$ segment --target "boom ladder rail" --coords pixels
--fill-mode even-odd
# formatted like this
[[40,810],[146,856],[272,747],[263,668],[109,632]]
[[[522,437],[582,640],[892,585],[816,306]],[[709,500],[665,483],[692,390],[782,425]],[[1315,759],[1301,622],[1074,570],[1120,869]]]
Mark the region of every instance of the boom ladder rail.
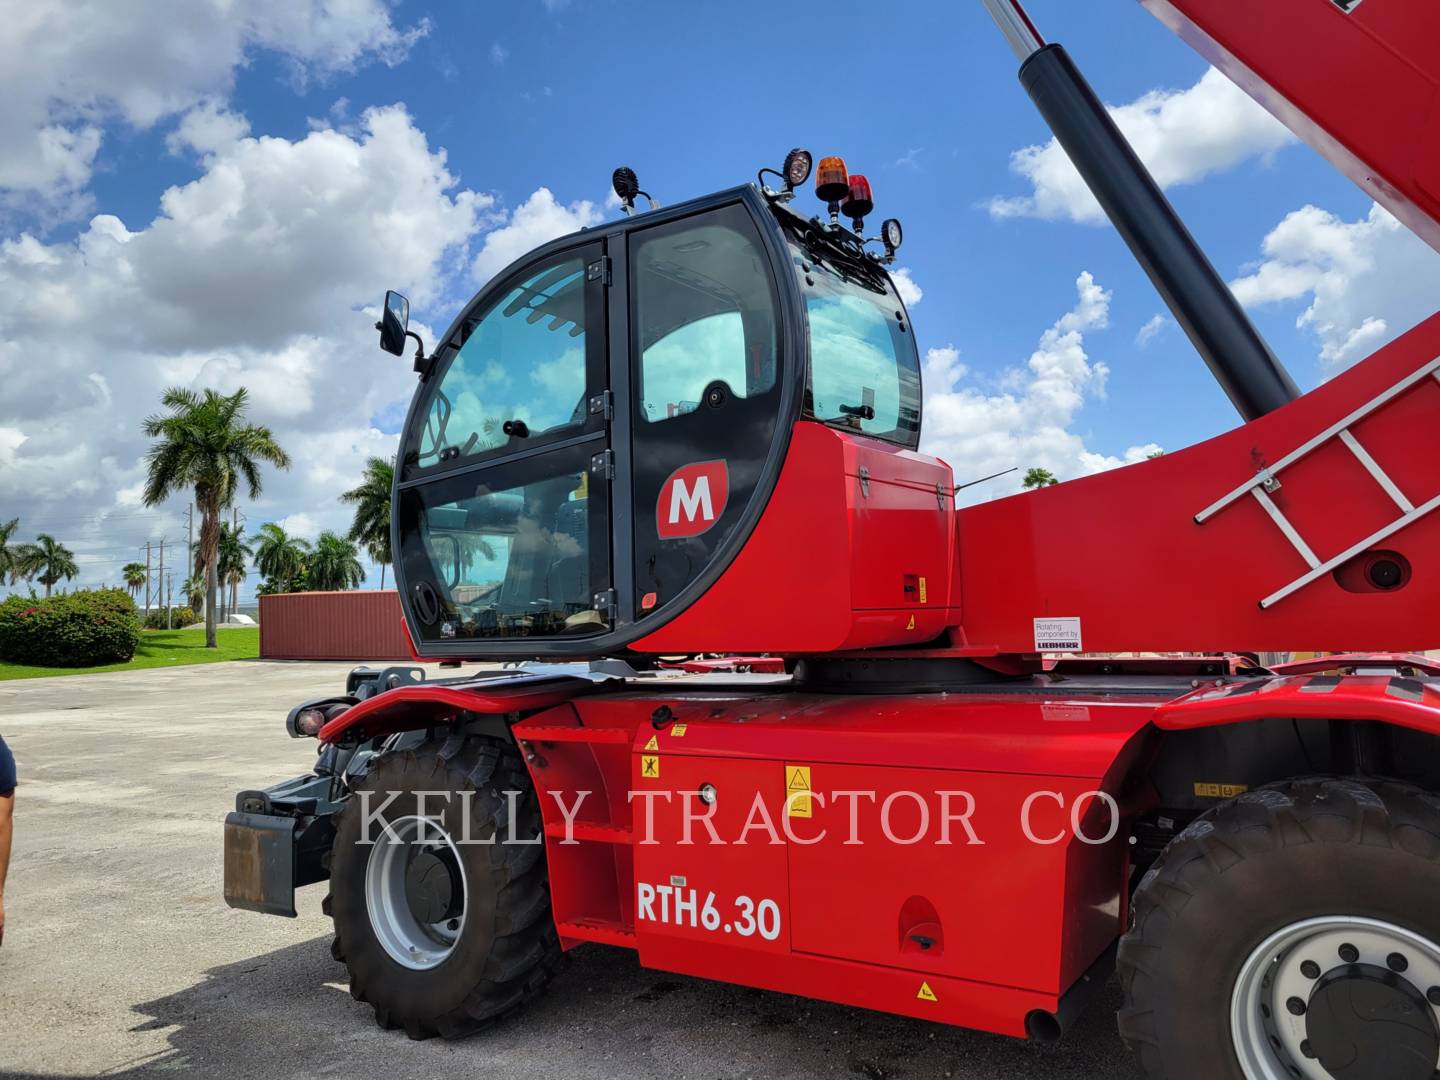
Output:
[[[1440,383],[1440,357],[1436,357],[1271,465],[1258,471],[1255,476],[1197,514],[1194,521],[1202,524],[1247,494],[1253,496],[1309,566],[1309,571],[1259,601],[1261,609],[1267,609],[1361,553],[1440,507],[1440,494],[1418,506],[1412,503],[1349,429],[1430,376]],[[1270,496],[1280,485],[1278,473],[1336,437],[1340,440],[1397,505],[1401,516],[1333,557],[1322,562]]]

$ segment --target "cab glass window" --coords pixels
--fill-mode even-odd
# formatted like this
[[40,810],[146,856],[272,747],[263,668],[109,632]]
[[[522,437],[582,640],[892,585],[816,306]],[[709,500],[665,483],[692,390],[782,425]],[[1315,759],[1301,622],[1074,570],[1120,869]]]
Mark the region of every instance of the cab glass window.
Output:
[[810,333],[809,409],[817,419],[912,448],[918,444],[921,394],[918,352],[900,301],[880,268],[812,251],[795,255],[804,288]]
[[681,222],[647,231],[635,247],[634,300],[640,362],[639,382],[640,413],[647,422],[663,422],[699,409],[707,389],[720,382],[731,397],[750,398],[773,389],[776,381],[776,325],[768,268],[746,213],[736,206],[707,215],[698,222]]
[[548,439],[576,433],[587,424],[587,390],[586,277],[584,260],[573,256],[527,272],[477,317],[467,321],[461,329],[459,348],[427,402],[422,422],[413,434],[406,464],[419,468],[500,451],[525,449]]
[[433,640],[581,635],[600,632],[609,626],[595,606],[595,594],[603,589],[608,576],[608,506],[602,492],[592,499],[590,478],[591,446],[566,448],[513,465],[471,471],[402,491],[401,530],[419,542],[403,542],[403,550],[413,561],[407,564],[407,580],[425,582],[434,595],[433,618],[417,617],[421,638]]

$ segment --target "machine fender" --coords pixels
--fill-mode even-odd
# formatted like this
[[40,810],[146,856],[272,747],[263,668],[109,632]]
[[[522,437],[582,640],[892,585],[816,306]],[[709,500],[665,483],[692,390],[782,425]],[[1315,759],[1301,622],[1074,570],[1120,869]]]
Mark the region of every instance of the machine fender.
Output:
[[1343,675],[1299,674],[1255,679],[1224,686],[1203,687],[1163,705],[1154,714],[1154,724],[1161,729],[1178,731],[1278,718],[1326,720],[1376,721],[1440,736],[1440,679],[1407,677],[1395,675]]
[[524,713],[557,705],[594,689],[597,684],[584,679],[522,673],[500,673],[491,676],[445,683],[425,683],[398,687],[366,699],[327,723],[318,734],[322,743],[352,742],[450,722],[461,713],[484,715]]

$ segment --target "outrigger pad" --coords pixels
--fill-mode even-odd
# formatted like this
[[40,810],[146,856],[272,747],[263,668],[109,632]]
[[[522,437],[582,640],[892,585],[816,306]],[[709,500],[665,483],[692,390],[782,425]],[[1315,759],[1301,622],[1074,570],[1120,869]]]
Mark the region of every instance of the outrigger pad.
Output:
[[227,815],[224,831],[224,898],[230,907],[292,917],[298,915],[294,906],[294,818],[236,811]]

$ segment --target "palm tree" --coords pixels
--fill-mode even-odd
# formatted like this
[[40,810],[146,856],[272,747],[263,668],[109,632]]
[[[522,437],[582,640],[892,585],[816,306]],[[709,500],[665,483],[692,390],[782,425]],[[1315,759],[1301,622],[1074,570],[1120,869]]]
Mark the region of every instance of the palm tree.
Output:
[[53,586],[62,580],[69,580],[77,577],[78,569],[72,552],[59,543],[50,534],[40,534],[33,544],[22,546],[20,550],[20,576],[30,579],[37,578],[45,587],[45,597],[50,598]]
[[381,569],[380,589],[384,589],[385,567],[394,560],[391,545],[391,501],[394,478],[393,462],[380,457],[370,457],[367,462],[361,484],[339,496],[342,502],[355,504],[354,520],[348,534],[348,539],[362,545],[373,561],[379,564]]
[[206,576],[206,648],[216,648],[215,602],[217,593],[221,511],[232,504],[243,482],[253,500],[262,494],[260,466],[264,461],[284,470],[291,461],[267,427],[243,423],[248,404],[248,392],[243,387],[228,396],[208,388],[202,394],[177,386],[166,391],[161,401],[169,414],[148,417],[143,424],[146,436],[158,440],[147,453],[148,475],[143,501],[152,507],[184,489],[192,488],[201,516],[200,549]]
[[228,586],[230,591],[228,613],[233,615],[238,603],[238,590],[247,573],[247,562],[254,554],[238,524],[227,524],[222,522],[219,544],[219,561],[218,574],[222,585]]
[[0,583],[8,575],[12,586],[21,576],[21,559],[27,545],[18,544],[12,545],[10,541],[19,526],[19,519],[17,518],[0,524]]
[[357,587],[365,577],[363,567],[358,558],[358,550],[355,544],[327,530],[321,534],[309,559],[308,571],[310,588],[322,591],[337,591]]
[[1047,469],[1032,466],[1026,473],[1022,482],[1022,489],[1031,489],[1055,485],[1059,483],[1058,479]]
[[285,592],[292,591],[304,577],[310,545],[303,539],[289,536],[278,523],[266,523],[252,538],[255,566],[270,583],[267,593]]
[[203,607],[205,588],[205,581],[203,572],[197,571],[182,584],[182,592],[192,613],[198,611]]
[[122,567],[121,574],[126,586],[133,597],[138,597],[139,590],[145,586],[148,576],[148,570],[146,566],[137,562],[131,562]]

